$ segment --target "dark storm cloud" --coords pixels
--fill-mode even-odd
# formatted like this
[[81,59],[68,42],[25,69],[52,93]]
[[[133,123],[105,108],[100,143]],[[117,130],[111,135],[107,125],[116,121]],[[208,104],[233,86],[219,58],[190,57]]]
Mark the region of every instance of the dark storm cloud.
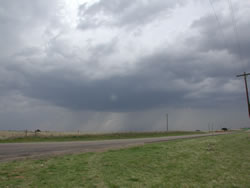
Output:
[[129,77],[113,77],[109,79],[105,79],[96,81],[80,81],[63,79],[61,75],[66,74],[65,70],[64,72],[55,72],[48,74],[36,76],[29,78],[28,86],[21,89],[21,92],[26,96],[47,101],[52,104],[75,110],[113,111],[131,111],[163,106],[167,104],[172,104],[176,102],[176,97],[178,100],[178,93],[173,91],[166,91],[158,89],[151,89],[147,83],[148,81],[145,76],[130,75]]
[[[223,75],[219,74],[223,71],[223,66],[215,64],[213,68],[209,68],[209,62],[204,62],[204,58],[200,55],[189,53],[183,54],[175,53],[171,51],[167,52],[167,48],[160,52],[142,57],[137,63],[138,67],[133,72],[123,75],[117,75],[106,78],[94,80],[89,80],[88,78],[82,79],[78,73],[73,71],[63,69],[44,73],[31,74],[16,65],[16,72],[23,73],[23,77],[26,77],[26,84],[23,86],[19,84],[19,88],[15,88],[25,96],[49,102],[50,104],[74,110],[82,110],[105,111],[109,112],[134,111],[161,107],[180,106],[202,106],[207,107],[221,104],[225,102],[229,102],[235,97],[239,97],[238,93],[228,93],[223,87],[227,84],[229,78],[227,74]],[[70,77],[66,75],[75,75]],[[218,72],[217,76],[214,72]]]

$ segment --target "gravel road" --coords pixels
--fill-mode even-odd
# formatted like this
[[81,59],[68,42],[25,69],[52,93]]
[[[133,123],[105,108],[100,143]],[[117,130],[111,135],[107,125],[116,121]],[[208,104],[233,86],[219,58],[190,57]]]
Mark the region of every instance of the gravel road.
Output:
[[20,159],[31,158],[36,158],[52,156],[56,155],[87,152],[92,152],[105,151],[111,149],[117,149],[121,148],[134,146],[138,145],[142,145],[148,143],[158,142],[162,142],[179,139],[195,138],[207,136],[227,134],[229,133],[215,133],[213,134],[205,134],[178,136],[159,137],[151,138],[126,139],[109,140],[95,141],[83,141],[61,142],[51,142],[29,143],[8,143],[0,144],[0,162]]

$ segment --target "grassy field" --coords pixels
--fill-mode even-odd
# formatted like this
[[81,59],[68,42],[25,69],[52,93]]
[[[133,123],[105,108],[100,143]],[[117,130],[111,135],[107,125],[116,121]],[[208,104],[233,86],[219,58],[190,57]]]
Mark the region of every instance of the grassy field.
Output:
[[65,141],[82,141],[99,140],[118,139],[139,138],[153,137],[170,136],[190,135],[193,134],[202,134],[203,132],[180,131],[160,132],[131,132],[117,133],[95,134],[70,133],[50,132],[40,132],[36,134],[38,135],[31,134],[25,137],[23,132],[19,133],[20,132],[2,131],[2,140],[1,137],[1,131],[0,134],[0,143],[5,143],[26,142],[38,142]]
[[100,153],[89,153],[56,157],[47,159],[18,161],[5,163],[0,163],[0,187],[100,187],[198,187],[250,187],[250,132],[245,132],[227,135],[206,137],[196,139],[192,139],[150,144],[133,148],[116,150]]

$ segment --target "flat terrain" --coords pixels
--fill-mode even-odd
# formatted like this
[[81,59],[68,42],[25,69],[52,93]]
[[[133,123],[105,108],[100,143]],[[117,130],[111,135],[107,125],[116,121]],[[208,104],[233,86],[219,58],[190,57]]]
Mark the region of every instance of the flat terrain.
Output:
[[215,134],[200,134],[192,135],[176,136],[162,137],[148,138],[126,139],[109,140],[95,141],[85,141],[63,142],[51,142],[29,143],[8,143],[0,144],[0,161],[12,160],[30,157],[37,157],[53,155],[81,152],[102,151],[109,149],[120,148],[132,146],[137,145],[142,145],[145,143],[150,143],[154,142],[167,141],[177,139],[192,138],[206,136],[222,134],[227,134],[225,133],[217,133]]
[[250,187],[250,132],[239,133],[217,136],[204,137],[193,139],[182,139],[169,142],[153,143],[135,147],[104,152],[86,153],[53,157],[45,159],[22,160],[0,163],[0,187],[228,187]]
[[55,132],[45,131],[37,133],[35,133],[30,131],[26,133],[24,132],[26,131],[0,131],[0,143],[10,143],[31,142],[49,142],[76,141],[83,141],[104,140],[120,139],[137,138],[145,138],[149,137],[150,138],[154,137],[175,136],[186,135],[201,134],[205,132],[180,131],[158,132],[127,132],[115,133],[93,134],[88,134],[81,132]]

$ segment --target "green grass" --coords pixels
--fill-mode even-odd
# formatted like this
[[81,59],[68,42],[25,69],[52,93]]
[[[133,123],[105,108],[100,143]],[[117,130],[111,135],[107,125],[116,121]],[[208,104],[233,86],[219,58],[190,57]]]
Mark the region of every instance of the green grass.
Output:
[[183,187],[250,187],[250,133],[245,132],[227,135],[215,136],[192,139],[188,139],[161,143],[148,144],[143,146],[126,149],[115,150],[101,153],[89,153],[73,155],[69,155],[40,160],[27,160],[4,163],[0,163],[0,187],[85,187]]
[[81,141],[102,140],[119,139],[140,138],[152,137],[171,136],[187,135],[196,134],[202,134],[205,132],[201,132],[181,131],[171,131],[169,132],[133,132],[117,133],[97,134],[76,135],[62,136],[45,136],[41,135],[35,136],[20,137],[14,138],[0,139],[0,143],[9,143],[28,142],[43,142],[64,141]]

